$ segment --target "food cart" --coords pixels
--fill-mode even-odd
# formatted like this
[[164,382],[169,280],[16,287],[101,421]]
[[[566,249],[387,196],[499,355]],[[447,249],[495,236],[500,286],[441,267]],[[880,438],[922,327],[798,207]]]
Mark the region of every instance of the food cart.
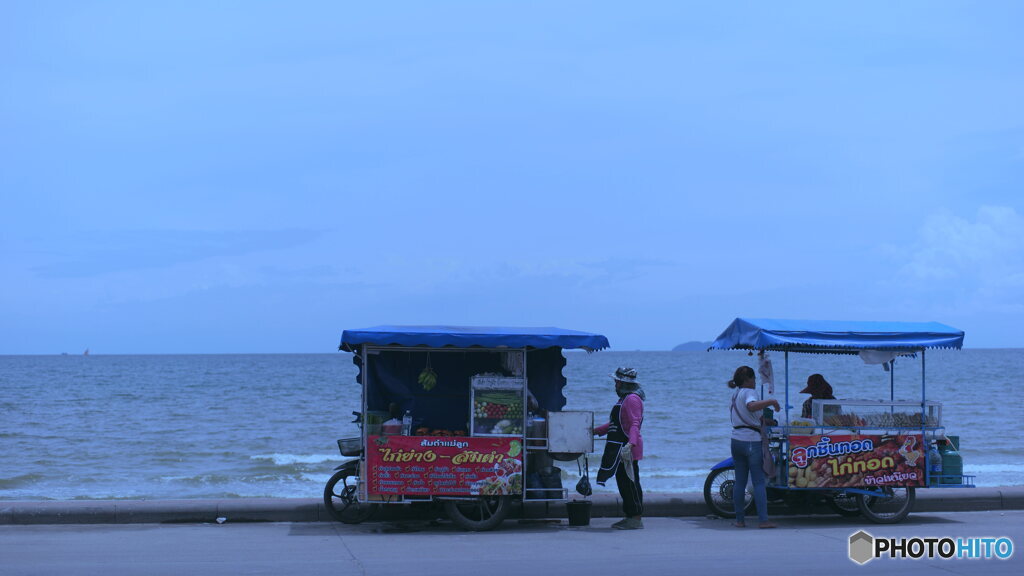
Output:
[[[925,375],[926,349],[961,349],[965,333],[940,323],[879,322],[848,322],[736,318],[712,344],[709,349],[783,352],[785,396],[779,401],[790,409],[790,353],[858,355],[865,363],[882,365],[888,371],[889,399],[812,401],[812,419],[790,417],[788,409],[775,416],[766,411],[766,424],[762,426],[775,463],[776,474],[766,479],[769,499],[792,503],[810,494],[823,497],[838,513],[849,516],[862,515],[876,523],[895,523],[903,520],[913,507],[916,489],[928,487],[973,487],[973,477],[963,475],[957,445],[946,436],[941,403],[927,400]],[[727,517],[733,516],[733,461],[729,458],[713,466],[704,486],[705,501],[714,513]],[[895,360],[920,360],[921,378],[919,401],[895,399]],[[753,505],[748,491],[746,506]],[[766,394],[761,381],[761,397]]]
[[488,530],[500,525],[514,501],[566,501],[567,493],[558,476],[553,478],[554,460],[573,460],[593,450],[593,412],[565,412],[563,349],[601,350],[609,346],[606,336],[556,328],[463,327],[439,326],[379,326],[343,332],[340,349],[352,353],[362,391],[359,437],[339,440],[341,453],[354,458],[338,467],[325,489],[324,503],[335,518],[348,524],[363,521],[379,506],[438,503],[455,523],[468,530]]

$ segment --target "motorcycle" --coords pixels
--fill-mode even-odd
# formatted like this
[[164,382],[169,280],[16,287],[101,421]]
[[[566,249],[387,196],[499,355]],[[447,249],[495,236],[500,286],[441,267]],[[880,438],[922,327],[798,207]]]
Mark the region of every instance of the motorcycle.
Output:
[[[350,458],[335,468],[335,472],[326,484],[324,492],[324,502],[327,510],[335,520],[348,524],[357,524],[367,520],[373,516],[379,508],[378,504],[362,502],[357,498],[358,491],[360,467],[360,457],[362,453],[362,440],[360,435],[356,437],[339,439],[337,441],[341,455]],[[355,419],[351,422],[362,428],[362,413],[353,410]]]
[[[843,491],[827,491],[823,490],[799,491],[777,488],[766,482],[766,494],[769,505],[784,505],[795,512],[805,513],[825,505],[834,512],[845,517],[855,517],[861,514],[856,494]],[[736,514],[734,504],[735,466],[731,457],[714,465],[705,480],[703,492],[706,505],[715,514],[724,518],[734,518]],[[744,509],[749,513],[754,512],[752,486],[748,481],[744,502]]]

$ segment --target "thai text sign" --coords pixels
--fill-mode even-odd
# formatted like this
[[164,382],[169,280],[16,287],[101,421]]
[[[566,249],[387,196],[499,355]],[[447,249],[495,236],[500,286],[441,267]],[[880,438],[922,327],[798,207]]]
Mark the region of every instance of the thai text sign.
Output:
[[522,446],[520,440],[511,438],[453,437],[425,436],[368,436],[367,441],[367,485],[369,494],[392,495],[505,495],[522,494]]
[[788,486],[799,488],[830,488],[886,486],[923,486],[925,477],[926,449],[921,442],[922,434],[876,435],[844,434],[840,435],[826,435],[790,436],[790,448],[788,474]]

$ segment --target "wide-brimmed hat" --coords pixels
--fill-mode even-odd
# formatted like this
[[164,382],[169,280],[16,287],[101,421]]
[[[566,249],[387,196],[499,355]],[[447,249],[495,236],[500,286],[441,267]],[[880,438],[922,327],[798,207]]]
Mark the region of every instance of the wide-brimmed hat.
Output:
[[807,386],[798,393],[807,393],[817,397],[832,397],[833,391],[830,385],[821,374],[812,374],[808,379]]
[[612,377],[614,381],[633,386],[639,386],[640,384],[637,378],[637,372],[635,369],[627,367],[618,367]]

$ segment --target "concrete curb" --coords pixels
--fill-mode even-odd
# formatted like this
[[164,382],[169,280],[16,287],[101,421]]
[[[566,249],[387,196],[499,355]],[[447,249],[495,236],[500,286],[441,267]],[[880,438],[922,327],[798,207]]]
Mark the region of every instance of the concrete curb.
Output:
[[[60,524],[204,523],[227,522],[333,522],[321,499],[238,498],[234,499],[167,500],[23,501],[0,501],[0,525]],[[1024,510],[1024,486],[991,488],[940,488],[918,490],[914,512]],[[700,493],[647,493],[645,497],[645,516],[668,517],[707,516],[709,512]],[[527,503],[513,511],[512,518],[566,518],[566,508],[563,502]],[[592,499],[591,517],[622,517],[622,511],[620,499],[615,494],[597,494]],[[375,521],[397,521],[416,516],[408,506],[386,506],[374,517]],[[784,507],[772,507],[771,514],[785,514],[790,512]]]

